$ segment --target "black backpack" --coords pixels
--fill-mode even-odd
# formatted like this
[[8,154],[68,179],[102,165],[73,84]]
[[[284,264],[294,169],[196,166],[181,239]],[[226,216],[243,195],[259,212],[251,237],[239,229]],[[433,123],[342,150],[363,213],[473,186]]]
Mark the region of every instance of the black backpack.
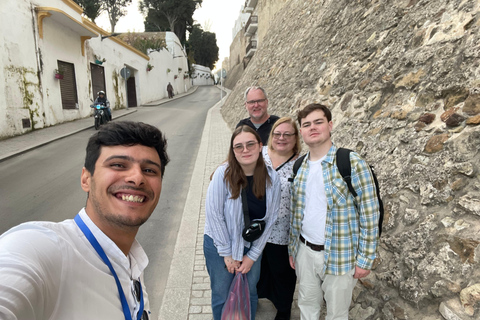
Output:
[[[351,165],[349,156],[352,150],[344,148],[337,148],[336,159],[337,166],[343,179],[347,185],[349,190],[354,197],[358,196],[352,185],[351,180]],[[381,236],[382,231],[382,227],[384,215],[384,209],[383,202],[380,196],[380,192],[378,180],[375,173],[373,166],[370,166],[376,189],[377,196],[379,204],[379,236]],[[289,181],[293,182],[300,167],[303,161],[306,156],[306,154],[297,159],[294,164],[293,169],[293,174]]]

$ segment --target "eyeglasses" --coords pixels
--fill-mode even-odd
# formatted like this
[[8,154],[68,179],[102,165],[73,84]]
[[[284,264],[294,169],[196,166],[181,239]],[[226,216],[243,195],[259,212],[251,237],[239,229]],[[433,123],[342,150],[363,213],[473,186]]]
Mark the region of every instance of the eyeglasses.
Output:
[[274,132],[272,135],[274,139],[279,139],[283,136],[284,139],[289,139],[296,135],[294,133],[290,133],[286,132],[284,133]]
[[244,145],[245,144],[237,144],[233,146],[233,149],[235,153],[241,153],[246,147],[247,151],[253,150],[252,149],[260,142],[256,142],[250,141],[252,142],[248,142]]
[[[140,291],[142,290],[140,282],[137,280],[133,280],[133,286],[132,291],[138,303],[139,302],[141,301],[141,295]],[[146,310],[143,310],[142,316],[141,316],[140,320],[148,320],[149,318],[148,314]]]
[[254,105],[258,103],[259,104],[264,102],[268,99],[261,99],[257,100],[253,100],[247,101],[245,102],[249,105]]

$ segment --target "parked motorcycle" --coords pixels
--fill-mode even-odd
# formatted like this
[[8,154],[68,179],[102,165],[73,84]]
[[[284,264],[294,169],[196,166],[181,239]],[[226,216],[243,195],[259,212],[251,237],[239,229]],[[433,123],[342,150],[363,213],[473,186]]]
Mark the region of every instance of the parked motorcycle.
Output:
[[91,105],[91,108],[94,108],[94,125],[96,130],[98,130],[100,126],[101,125],[105,124],[109,121],[106,108],[107,109],[109,107],[99,104],[95,105]]

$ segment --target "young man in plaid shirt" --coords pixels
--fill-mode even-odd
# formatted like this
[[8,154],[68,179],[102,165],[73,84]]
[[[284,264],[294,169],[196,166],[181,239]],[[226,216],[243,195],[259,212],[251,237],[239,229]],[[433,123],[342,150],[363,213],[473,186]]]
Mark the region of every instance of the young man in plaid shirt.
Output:
[[356,199],[351,194],[338,169],[336,162],[337,147],[331,142],[331,132],[333,126],[331,112],[325,105],[311,104],[299,112],[298,117],[302,138],[309,148],[309,152],[303,161],[292,184],[291,208],[292,214],[289,245],[290,265],[295,269],[299,283],[298,303],[302,320],[318,320],[324,298],[327,305],[327,320],[338,319],[348,319],[348,313],[354,287],[358,279],[365,277],[369,274],[376,255],[378,236],[379,205],[372,173],[367,163],[355,152],[350,153],[352,184],[357,193]]

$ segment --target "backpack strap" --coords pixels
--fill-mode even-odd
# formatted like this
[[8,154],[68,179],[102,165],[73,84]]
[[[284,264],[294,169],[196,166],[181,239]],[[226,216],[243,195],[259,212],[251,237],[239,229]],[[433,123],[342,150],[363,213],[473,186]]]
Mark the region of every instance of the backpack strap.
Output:
[[289,182],[293,182],[299,169],[303,162],[307,154],[304,154],[296,160],[295,161],[293,167],[293,172],[292,176],[288,179]]
[[[336,163],[340,173],[343,179],[346,183],[350,192],[354,197],[358,196],[352,185],[351,180],[351,169],[350,154],[352,150],[344,148],[338,148],[336,154]],[[292,177],[288,179],[289,182],[293,182],[299,169],[303,162],[307,154],[305,154],[298,158],[295,162],[293,166],[293,172]]]
[[352,150],[344,148],[338,148],[336,154],[336,161],[337,167],[343,179],[346,183],[351,194],[356,198],[357,194],[352,185],[351,178],[351,169],[350,154]]

